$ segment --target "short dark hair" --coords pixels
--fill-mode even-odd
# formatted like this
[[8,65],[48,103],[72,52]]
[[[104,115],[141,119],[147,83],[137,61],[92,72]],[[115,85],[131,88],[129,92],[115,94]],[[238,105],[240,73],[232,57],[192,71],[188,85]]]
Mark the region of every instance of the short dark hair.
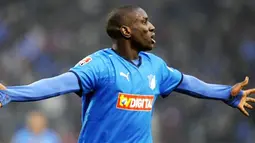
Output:
[[113,39],[117,39],[121,37],[122,37],[120,31],[120,27],[124,25],[128,24],[129,20],[128,22],[127,14],[136,10],[140,8],[141,7],[130,5],[126,5],[117,8],[113,10],[108,14],[106,27],[106,31],[109,37],[111,37]]

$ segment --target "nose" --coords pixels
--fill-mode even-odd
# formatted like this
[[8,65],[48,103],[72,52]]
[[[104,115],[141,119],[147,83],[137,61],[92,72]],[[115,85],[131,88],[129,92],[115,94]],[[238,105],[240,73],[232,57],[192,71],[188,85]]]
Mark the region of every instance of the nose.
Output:
[[153,24],[149,22],[149,30],[150,32],[154,32],[155,30],[155,28]]

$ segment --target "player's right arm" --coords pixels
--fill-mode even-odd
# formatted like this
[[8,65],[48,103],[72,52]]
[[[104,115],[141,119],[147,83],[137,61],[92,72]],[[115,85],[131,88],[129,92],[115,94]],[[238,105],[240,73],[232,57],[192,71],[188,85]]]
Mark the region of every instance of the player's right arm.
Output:
[[10,102],[21,102],[36,101],[50,98],[69,93],[74,92],[76,92],[80,90],[80,86],[79,85],[78,80],[75,74],[71,72],[67,72],[58,76],[37,81],[28,85],[16,86],[11,86],[5,87],[5,86],[1,84],[0,87],[0,102],[1,106],[3,106]]
[[36,101],[50,98],[69,93],[81,93],[86,94],[93,91],[96,87],[98,81],[101,74],[100,71],[103,70],[103,66],[102,61],[98,58],[92,59],[93,55],[82,60],[68,72],[55,77],[40,80],[28,85],[18,86],[8,86],[6,87],[1,84],[0,87],[0,106],[4,106],[10,102],[21,102]]

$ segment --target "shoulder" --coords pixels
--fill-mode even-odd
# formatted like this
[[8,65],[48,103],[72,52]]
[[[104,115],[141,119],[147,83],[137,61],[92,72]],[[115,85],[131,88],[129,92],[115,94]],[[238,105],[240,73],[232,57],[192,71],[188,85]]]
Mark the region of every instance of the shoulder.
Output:
[[47,129],[45,132],[46,136],[51,137],[51,138],[59,140],[59,134],[55,131],[51,129]]
[[109,60],[109,54],[107,53],[107,49],[104,49],[100,50],[88,55],[80,60],[72,69],[89,70],[90,68],[90,70],[94,69],[92,70],[102,71],[108,69],[108,68],[111,64]]
[[16,135],[21,135],[28,134],[30,132],[25,128],[21,128],[23,129],[19,129],[16,133]]
[[97,75],[97,77],[105,77],[108,75],[109,71],[110,63],[108,58],[107,57],[108,55],[104,48],[103,50],[100,50],[88,55],[81,60],[73,67],[69,70],[79,75],[90,74],[91,76],[93,75]]
[[144,52],[139,53],[141,54],[142,58],[145,58],[150,61],[155,68],[159,69],[160,72],[164,71],[168,71],[168,70],[172,72],[176,71],[178,70],[168,64],[165,60],[158,56],[152,53]]
[[78,66],[83,66],[88,64],[91,65],[91,64],[95,65],[99,65],[103,64],[106,59],[106,54],[104,50],[100,50],[98,51],[97,51],[93,53],[88,55],[81,60],[75,65]]
[[14,139],[21,139],[28,136],[29,135],[29,131],[27,129],[23,128],[21,129],[20,129],[17,131],[16,132],[13,138]]
[[49,135],[57,136],[59,134],[57,132],[51,129],[47,129],[46,128],[45,133]]

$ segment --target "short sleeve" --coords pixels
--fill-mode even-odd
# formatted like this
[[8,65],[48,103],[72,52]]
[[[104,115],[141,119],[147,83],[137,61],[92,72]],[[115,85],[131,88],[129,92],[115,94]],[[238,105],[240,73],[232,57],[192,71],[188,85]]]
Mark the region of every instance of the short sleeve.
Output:
[[104,66],[102,59],[98,56],[96,56],[92,54],[92,55],[86,57],[79,62],[73,67],[69,70],[69,71],[74,73],[77,77],[79,81],[79,86],[80,84],[81,89],[80,93],[77,93],[79,96],[93,92],[97,87],[99,83],[102,74],[102,70]]
[[171,67],[168,67],[166,63],[164,61],[161,67],[161,74],[162,76],[160,86],[160,93],[162,97],[166,97],[181,83],[183,76],[181,72]]

